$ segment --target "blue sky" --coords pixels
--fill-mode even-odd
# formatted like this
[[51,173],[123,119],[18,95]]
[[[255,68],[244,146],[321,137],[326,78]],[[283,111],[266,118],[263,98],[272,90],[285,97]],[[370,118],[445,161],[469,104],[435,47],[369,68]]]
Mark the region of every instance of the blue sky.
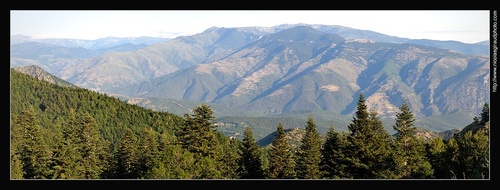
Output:
[[274,11],[244,11],[240,10],[234,11],[227,10],[217,11],[206,10],[198,11],[177,11],[173,10],[163,11],[121,11],[117,10],[107,11],[83,11],[71,10],[67,11],[11,10],[11,35],[25,35],[37,38],[61,38],[94,39],[109,37],[136,37],[145,36],[173,38],[182,35],[191,35],[202,32],[212,26],[221,27],[237,27],[256,26],[269,27],[281,24],[295,24],[299,23],[314,24],[337,25],[345,26],[357,29],[369,30],[389,35],[414,39],[453,40],[468,43],[474,43],[490,39],[489,29],[490,25],[488,10],[469,11],[471,10],[453,11],[448,10],[440,11],[429,10],[415,11],[411,10],[399,11],[392,10],[388,11],[371,10],[355,11],[333,10],[295,11],[282,10]]

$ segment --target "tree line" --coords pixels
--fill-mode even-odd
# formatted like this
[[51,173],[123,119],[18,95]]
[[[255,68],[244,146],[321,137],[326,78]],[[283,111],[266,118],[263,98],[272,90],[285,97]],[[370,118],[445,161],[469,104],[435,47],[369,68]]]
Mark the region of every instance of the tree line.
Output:
[[[127,123],[116,126],[120,119],[106,119],[105,114],[94,111],[88,104],[109,105],[103,102],[114,100],[96,95],[84,96],[80,90],[53,86],[41,82],[23,78],[25,87],[13,86],[25,91],[16,91],[15,108],[18,112],[11,113],[11,146],[10,150],[11,166],[11,179],[489,179],[489,105],[484,104],[480,117],[476,117],[469,126],[476,126],[474,130],[460,133],[446,141],[438,137],[426,143],[415,135],[414,117],[409,106],[405,100],[396,116],[396,121],[393,127],[397,132],[394,136],[389,135],[382,125],[375,111],[367,109],[363,95],[359,95],[357,109],[348,127],[348,131],[336,131],[335,126],[330,127],[324,138],[318,133],[313,116],[309,116],[300,145],[295,148],[290,146],[282,123],[278,123],[272,144],[268,147],[262,147],[257,144],[250,127],[246,128],[241,140],[227,137],[218,131],[212,109],[205,104],[195,107],[192,112],[181,117],[160,114],[150,110],[133,107],[128,111],[124,109],[115,113]],[[66,97],[81,96],[75,99],[76,105],[63,109],[65,114],[47,116],[54,105],[41,96],[65,97],[49,94],[35,94],[43,88],[57,88],[66,92]],[[113,127],[113,132],[106,132],[106,127]],[[126,120],[133,115],[136,120]],[[121,107],[118,102],[113,108]]]

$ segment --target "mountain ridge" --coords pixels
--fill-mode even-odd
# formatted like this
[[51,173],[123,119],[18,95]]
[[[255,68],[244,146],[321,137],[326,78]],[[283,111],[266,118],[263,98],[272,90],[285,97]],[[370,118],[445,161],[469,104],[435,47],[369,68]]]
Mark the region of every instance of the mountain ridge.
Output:
[[[318,110],[326,110],[345,115],[351,114],[353,110],[353,102],[359,93],[366,95],[368,106],[375,109],[384,117],[391,117],[403,99],[407,99],[418,117],[453,113],[462,109],[471,114],[475,113],[484,102],[489,102],[489,72],[488,57],[463,54],[458,51],[415,44],[396,37],[389,39],[402,41],[398,43],[384,42],[382,34],[344,27],[317,25],[282,25],[268,28],[264,27],[226,28],[213,27],[193,36],[184,36],[147,46],[129,52],[105,52],[96,57],[76,59],[44,59],[40,57],[32,59],[24,59],[15,52],[11,52],[11,66],[34,63],[54,74],[79,86],[107,93],[139,98],[151,98],[158,97],[217,103],[271,115],[275,115]],[[344,36],[325,32],[324,31],[343,31]],[[445,43],[437,41],[428,45]],[[344,38],[349,33],[352,37]]]

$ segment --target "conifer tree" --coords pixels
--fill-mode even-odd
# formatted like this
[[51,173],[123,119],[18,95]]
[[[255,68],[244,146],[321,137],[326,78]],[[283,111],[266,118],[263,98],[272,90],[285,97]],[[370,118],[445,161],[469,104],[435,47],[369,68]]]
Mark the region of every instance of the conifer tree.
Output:
[[426,146],[426,158],[428,159],[433,171],[433,176],[431,176],[431,178],[440,179],[450,179],[450,173],[446,163],[446,159],[445,155],[446,151],[446,146],[447,146],[444,142],[442,138],[438,137],[433,139],[429,142],[425,144]]
[[317,179],[321,178],[321,174],[319,168],[319,164],[321,160],[321,141],[319,132],[316,129],[316,125],[314,120],[312,116],[309,116],[308,119],[307,124],[305,127],[306,131],[304,136],[301,140],[301,144],[298,151],[297,168],[297,178],[302,179]]
[[327,132],[325,141],[322,147],[321,152],[320,170],[322,174],[322,178],[333,179],[341,179],[350,178],[350,176],[345,172],[347,165],[346,157],[345,153],[347,145],[347,137],[344,132],[340,133],[336,132],[334,127],[332,125]]
[[131,129],[125,128],[123,132],[124,133],[119,143],[116,157],[117,161],[116,178],[123,179],[134,179],[138,178],[138,168],[137,170],[138,165],[137,144],[135,136]]
[[[15,164],[19,164],[16,159],[17,153],[22,166],[23,179],[47,179],[52,175],[51,164],[52,151],[51,151],[42,134],[40,127],[37,123],[35,112],[33,107],[30,107],[25,110],[19,115],[14,123],[12,140],[14,141],[14,158]],[[17,175],[19,178],[19,171]]]
[[238,153],[240,145],[240,142],[235,138],[227,138],[224,134],[220,133],[219,132],[222,147],[223,151],[221,154],[222,154],[222,162],[221,160],[222,166],[220,169],[222,174],[222,178],[227,179],[234,179],[239,178],[237,170],[239,166],[238,162],[240,158],[240,156]]
[[473,133],[473,131],[469,131],[465,133],[465,135],[456,137],[457,146],[458,150],[458,154],[455,158],[452,163],[456,166],[454,173],[458,179],[489,179],[489,143],[488,136],[481,132],[477,133]]
[[396,114],[396,122],[393,127],[397,134],[394,144],[394,151],[393,151],[395,160],[394,171],[396,174],[395,178],[414,179],[422,179],[431,178],[433,174],[432,168],[426,157],[425,147],[422,140],[417,139],[415,135],[415,129],[414,125],[415,119],[411,110],[405,99],[400,108],[400,112]]
[[11,152],[11,156],[10,175],[10,179],[23,179],[24,173],[22,169],[22,163],[19,157],[21,156],[18,154],[13,154],[12,150]]
[[443,167],[443,169],[447,171],[447,176],[446,173],[443,177],[443,179],[462,179],[462,174],[460,174],[461,170],[460,164],[456,164],[460,162],[460,152],[458,143],[456,139],[457,138],[451,138],[447,141],[445,150],[443,154],[444,160],[444,164],[439,167]]
[[160,135],[159,152],[159,158],[154,164],[153,168],[148,171],[145,178],[150,179],[193,179],[199,176],[199,170],[195,166],[195,159],[193,154],[187,150],[182,148],[182,146],[175,141],[177,141],[176,136],[168,133],[163,133]]
[[483,125],[483,127],[485,123],[489,121],[489,104],[485,103],[483,106],[482,111],[480,115],[481,115],[480,125]]
[[200,158],[204,156],[215,156],[215,150],[217,147],[217,142],[215,133],[217,130],[217,126],[213,123],[215,123],[215,117],[211,114],[214,114],[210,107],[203,103],[202,105],[193,109],[193,115],[185,114],[185,124],[181,126],[177,133],[177,136],[180,144],[195,155],[195,157]]
[[103,171],[103,167],[107,164],[107,160],[102,159],[105,152],[104,143],[100,139],[95,120],[89,113],[85,113],[79,124],[80,124],[80,128],[78,132],[79,142],[80,144],[77,146],[81,147],[80,152],[83,158],[81,163],[84,169],[83,174],[85,179],[99,179]]
[[158,158],[159,152],[159,146],[157,132],[152,129],[153,128],[148,127],[147,128],[143,128],[143,129],[139,137],[140,137],[138,143],[138,155],[138,172],[139,177],[144,177],[147,172],[148,171],[153,168],[154,165]]
[[294,157],[285,135],[283,124],[280,122],[277,127],[276,134],[273,140],[269,154],[269,167],[267,173],[267,178],[272,179],[292,179],[296,177],[295,168],[295,164]]
[[375,111],[368,112],[363,95],[360,93],[358,101],[357,110],[352,121],[348,126],[350,133],[348,136],[349,146],[346,151],[347,159],[349,162],[347,170],[354,179],[380,179],[393,178],[393,174],[390,170],[390,167],[393,161],[390,155],[391,150],[390,143],[390,136],[384,128]]
[[202,162],[197,164],[201,166],[199,167],[204,169],[198,177],[204,179],[210,178],[210,179],[223,177],[220,168],[224,166],[221,162],[223,158],[221,154],[223,150],[217,138],[217,126],[215,123],[215,117],[213,116],[213,112],[210,107],[203,103],[202,105],[193,109],[193,115],[185,114],[185,122],[176,133],[179,144],[190,152],[194,154],[196,162]]
[[81,163],[83,158],[81,157],[79,144],[77,136],[77,128],[76,113],[74,109],[69,110],[69,117],[67,121],[61,125],[63,126],[60,143],[54,152],[54,167],[54,174],[53,178],[60,179],[81,179],[85,176],[82,175],[84,169]]
[[256,142],[254,138],[253,133],[250,127],[247,127],[244,132],[242,142],[239,147],[239,158],[238,160],[239,166],[237,170],[238,174],[241,179],[260,179],[264,177],[261,158],[261,153],[260,148]]

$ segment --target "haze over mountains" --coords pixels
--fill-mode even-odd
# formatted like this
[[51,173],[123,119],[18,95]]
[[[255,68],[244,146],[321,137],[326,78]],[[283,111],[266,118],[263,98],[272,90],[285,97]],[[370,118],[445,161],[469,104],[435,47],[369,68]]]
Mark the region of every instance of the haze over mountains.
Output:
[[[177,109],[172,102],[181,102],[176,107],[183,107],[190,102],[206,102],[233,110],[219,116],[234,116],[236,112],[246,116],[278,116],[300,114],[329,114],[343,119],[340,125],[354,114],[358,94],[363,93],[368,107],[377,111],[381,117],[392,118],[405,98],[418,118],[452,115],[459,118],[467,114],[471,118],[482,109],[483,103],[490,103],[490,86],[489,43],[466,44],[461,42],[398,38],[370,31],[337,26],[299,24],[270,27],[220,28],[212,27],[199,34],[172,39],[142,38],[109,38],[96,40],[56,39],[37,40],[19,36],[11,38],[11,67],[36,65],[53,75],[79,86],[117,96],[144,107],[154,107],[161,110],[182,112],[187,109]],[[159,105],[170,102],[164,106]]]

